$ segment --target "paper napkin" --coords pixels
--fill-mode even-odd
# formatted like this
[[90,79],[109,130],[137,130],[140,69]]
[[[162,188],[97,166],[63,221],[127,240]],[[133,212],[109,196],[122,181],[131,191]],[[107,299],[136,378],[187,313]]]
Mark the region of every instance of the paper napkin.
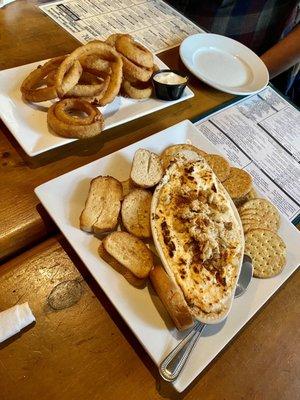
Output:
[[18,333],[25,327],[35,321],[35,318],[27,302],[26,303],[12,307],[4,311],[0,312],[0,343],[4,341],[14,335]]

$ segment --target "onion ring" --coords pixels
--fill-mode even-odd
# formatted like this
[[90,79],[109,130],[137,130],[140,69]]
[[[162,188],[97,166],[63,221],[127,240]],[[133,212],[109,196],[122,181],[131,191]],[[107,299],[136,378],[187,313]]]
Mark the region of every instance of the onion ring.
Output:
[[154,64],[153,67],[153,73],[154,73],[160,70],[159,66],[156,64]]
[[100,58],[111,62],[111,69],[112,69],[110,81],[107,89],[102,99],[104,105],[113,100],[118,93],[120,89],[122,78],[122,60],[118,53],[110,46],[106,43],[98,41],[96,42],[92,42],[78,48],[71,53],[62,63],[59,67],[57,72],[56,79],[56,89],[59,96],[63,96],[65,94],[63,86],[62,86],[64,78],[67,72],[74,63],[77,60],[84,56],[88,56],[92,54],[96,55]]
[[96,77],[96,74],[83,70],[83,72],[80,79],[78,83],[81,84],[88,84],[90,85],[99,84],[99,79],[97,75]]
[[88,69],[83,72],[82,76],[78,84],[63,97],[81,97],[85,100],[95,105],[100,105],[100,101],[106,92],[109,84],[110,79],[110,75],[102,71],[98,71],[94,69]]
[[[61,85],[61,89],[62,93],[66,93],[74,87],[78,82],[81,76],[82,72],[82,67],[79,61],[75,60],[74,62],[66,72],[62,81]],[[59,92],[57,92],[59,97],[62,97]],[[57,81],[57,76],[58,72],[57,70],[56,79]]]
[[[91,85],[97,85],[103,82],[102,78],[101,80],[94,74],[83,70],[82,74],[78,82],[78,84]],[[46,77],[43,82],[48,86],[53,86],[55,81],[55,77],[58,69],[54,69],[56,70],[51,71]],[[77,85],[71,90],[72,91]]]
[[66,93],[65,97],[91,97],[89,98],[95,97],[99,97],[102,93],[102,97],[103,96],[107,89],[109,84],[110,78],[108,75],[104,80],[100,81],[98,78],[98,84],[80,84],[80,83],[74,86],[71,90]]
[[[84,139],[92,137],[99,134],[103,130],[104,122],[103,116],[98,109],[86,101],[79,99],[64,99],[54,104],[48,109],[47,120],[49,127],[57,134],[64,137]],[[67,112],[71,110],[77,110],[85,112],[88,115],[85,117],[78,117],[72,116]]]
[[[139,82],[139,80],[138,80],[132,76],[125,74],[124,75],[124,79],[130,82],[131,83],[135,84],[135,83]],[[152,73],[159,71],[159,67],[155,64],[154,63]],[[145,83],[149,82],[152,75],[151,75],[149,79],[146,81],[140,81],[140,84],[141,82]]]
[[24,97],[27,101],[36,102],[40,102],[48,100],[55,99],[57,96],[56,90],[54,86],[38,87],[44,83],[43,78],[47,76],[50,72],[54,70],[62,63],[66,56],[60,56],[62,57],[57,57],[50,60],[43,65],[38,66],[35,70],[30,73],[23,82],[20,89]]
[[111,64],[111,71],[109,83],[107,89],[104,94],[102,98],[101,98],[98,103],[101,107],[113,101],[118,94],[120,90],[122,82],[123,77],[123,73],[122,69],[123,65],[121,57],[119,57],[116,61]]
[[43,81],[48,87],[53,86],[54,86],[55,82],[55,78],[57,70],[57,68],[54,69],[48,73],[49,74],[45,77]]
[[135,41],[130,37],[123,35],[117,38],[115,44],[116,50],[129,60],[141,67],[150,69],[153,68],[153,56],[151,52],[143,46]]
[[91,55],[80,58],[80,62],[84,70],[85,69],[93,69],[98,71],[102,71],[108,73],[110,73],[110,62],[106,60],[99,58],[99,56],[92,54]]
[[131,98],[136,99],[145,99],[150,97],[152,93],[152,85],[146,84],[141,82],[137,82],[133,83],[126,80],[123,80],[122,84],[122,88],[127,95]]
[[[65,99],[56,103],[55,112],[56,117],[61,121],[71,125],[89,125],[95,121],[95,117],[99,115],[99,110],[88,103],[85,102],[78,99]],[[71,109],[79,110],[87,114],[87,116],[81,117],[76,117],[69,114],[68,111],[73,110]]]
[[122,56],[123,65],[123,69],[124,75],[127,80],[132,79],[144,82],[147,82],[151,77],[153,73],[153,69],[148,69],[138,66],[128,59],[126,57]]
[[116,43],[117,40],[121,37],[125,36],[131,39],[132,39],[132,36],[128,34],[126,34],[114,33],[107,37],[108,38],[104,41],[108,44],[113,47],[115,47]]
[[[95,85],[101,83],[96,75],[100,75],[93,71],[91,72],[86,71],[83,64],[81,64],[83,68],[83,71],[80,78],[78,82],[80,84],[84,84]],[[54,86],[56,73],[57,73],[57,68],[56,68],[50,72],[49,73],[46,77],[43,82],[48,86]],[[99,67],[99,66],[98,62],[93,66]],[[109,64],[109,62],[104,60],[101,60],[104,62],[108,64]],[[99,69],[98,67],[97,70]]]

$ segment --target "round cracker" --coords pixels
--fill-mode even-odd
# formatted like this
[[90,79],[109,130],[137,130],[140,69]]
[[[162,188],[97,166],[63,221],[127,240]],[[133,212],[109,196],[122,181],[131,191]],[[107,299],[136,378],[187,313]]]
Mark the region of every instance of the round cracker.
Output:
[[184,150],[192,151],[202,157],[206,155],[207,153],[193,145],[189,144],[177,144],[168,147],[164,150],[160,157],[162,165],[164,170],[169,166],[171,160],[175,155]]
[[223,183],[223,185],[229,194],[232,199],[240,198],[241,197],[246,196],[247,192],[248,194],[251,189],[252,185],[252,177],[245,171],[241,169],[235,167],[231,167],[229,176]]
[[265,216],[265,215],[269,215],[271,217],[276,218],[278,215],[278,211],[271,208],[268,210],[264,208],[258,209],[260,208],[249,208],[249,209],[242,211],[239,210],[239,215],[247,218],[248,217],[252,218],[252,216],[256,215],[256,216],[261,218]]
[[265,199],[254,199],[250,200],[242,206],[239,209],[240,218],[243,220],[250,219],[254,219],[258,221],[264,221],[264,220],[269,222],[273,225],[274,229],[278,229],[280,224],[280,217],[279,213],[274,205]]
[[272,203],[265,199],[258,198],[247,201],[243,206],[239,207],[239,213],[242,214],[247,211],[249,210],[258,212],[261,214],[266,214],[273,213],[277,215],[278,213],[277,209],[276,208]]
[[252,225],[254,229],[259,228],[272,230],[272,231],[276,232],[279,226],[279,219],[273,217],[272,214],[266,214],[263,216],[257,213],[254,213],[250,214],[242,214],[240,217],[241,221],[243,225]]
[[249,230],[254,229],[256,228],[252,228],[252,226],[248,224],[244,224],[243,227],[243,231],[245,235]]
[[217,176],[220,181],[221,182],[225,181],[229,176],[230,172],[230,166],[227,160],[221,156],[216,154],[209,154],[204,156],[205,159],[213,171]]
[[246,233],[250,230],[257,229],[264,229],[272,231],[276,233],[277,231],[277,229],[276,224],[275,226],[271,220],[271,222],[267,220],[260,221],[256,220],[252,219],[254,220],[249,220],[243,221],[242,219],[242,222],[244,233]]
[[283,270],[286,260],[286,246],[282,239],[275,233],[269,230],[263,229],[254,229],[248,231],[245,235],[245,253],[251,257],[254,270],[254,276],[260,278],[268,278],[277,275]]

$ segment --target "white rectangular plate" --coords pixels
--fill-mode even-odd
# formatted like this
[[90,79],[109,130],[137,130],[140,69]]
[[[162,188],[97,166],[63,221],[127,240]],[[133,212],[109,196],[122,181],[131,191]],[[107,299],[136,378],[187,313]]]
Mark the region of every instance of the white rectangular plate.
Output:
[[[99,175],[111,175],[120,180],[124,180],[128,178],[134,152],[139,148],[145,148],[158,153],[171,144],[190,142],[211,153],[218,153],[217,149],[198,131],[190,121],[184,121],[176,125],[103,158],[63,175],[36,188],[35,192],[47,210],[101,287],[127,323],[157,366],[183,336],[173,329],[168,317],[163,309],[159,307],[159,301],[150,286],[140,290],[133,287],[98,256],[97,251],[99,240],[92,235],[79,230],[79,217],[85,203],[91,179]],[[300,263],[300,255],[299,250],[300,234],[297,229],[282,215],[279,233],[287,245],[287,265],[281,274],[269,279],[253,279],[247,292],[242,297],[235,299],[230,315],[224,323],[206,328],[184,370],[173,386],[181,393],[197,376],[285,281],[290,276]]]
[[[20,87],[26,76],[39,65],[44,63],[46,60],[6,70],[0,71],[0,117],[23,149],[30,156],[34,156],[76,140],[64,138],[50,133],[47,124],[47,109],[55,101],[50,101],[38,103],[28,103],[22,99]],[[100,109],[104,116],[105,120],[105,129],[109,129],[146,115],[173,105],[188,99],[194,96],[193,92],[187,87],[184,92],[181,98],[175,101],[165,101],[153,98],[142,100],[136,100],[119,96],[111,103]],[[160,69],[168,68],[164,63],[155,56],[154,61]]]

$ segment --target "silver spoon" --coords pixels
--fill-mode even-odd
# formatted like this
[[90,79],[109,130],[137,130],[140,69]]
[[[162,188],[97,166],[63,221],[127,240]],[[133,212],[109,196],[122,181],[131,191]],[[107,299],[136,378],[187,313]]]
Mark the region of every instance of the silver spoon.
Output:
[[[195,324],[193,328],[189,333],[169,354],[161,363],[159,369],[160,374],[163,379],[169,382],[175,381],[186,364],[187,360],[193,349],[203,330],[206,325],[198,321]],[[253,269],[251,257],[244,255],[243,262],[235,293],[235,298],[240,297],[247,290],[253,275]]]

